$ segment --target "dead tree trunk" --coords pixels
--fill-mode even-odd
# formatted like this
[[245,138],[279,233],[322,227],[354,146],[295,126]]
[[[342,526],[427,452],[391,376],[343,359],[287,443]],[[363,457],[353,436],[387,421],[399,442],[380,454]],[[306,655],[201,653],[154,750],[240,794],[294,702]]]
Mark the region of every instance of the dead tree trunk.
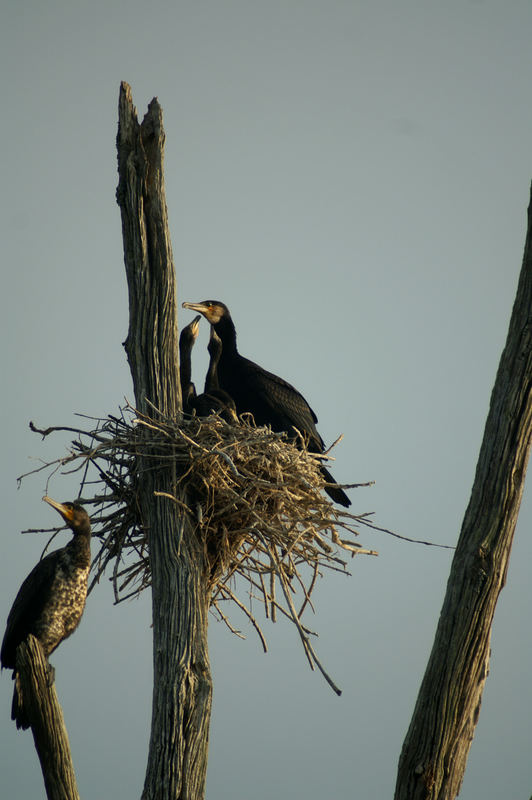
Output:
[[20,644],[17,650],[17,673],[26,714],[32,730],[35,745],[40,761],[48,800],[79,800],[68,737],[54,684],[50,687],[46,660],[39,640],[30,634],[27,639]]
[[498,596],[505,582],[510,552],[522,494],[532,435],[532,200],[528,212],[528,227],[523,264],[505,348],[502,354],[491,401],[469,506],[466,511],[453,563],[432,651],[400,758],[395,800],[453,800],[460,790],[469,751],[478,719],[483,689],[489,668],[491,626]]
[[[198,800],[204,796],[212,690],[207,642],[207,626],[209,601],[204,550],[183,507],[158,493],[172,493],[180,502],[187,503],[186,488],[178,485],[174,459],[163,461],[142,457],[138,465],[138,484],[142,518],[149,537],[152,583],[154,682],[151,736],[143,800]],[[119,180],[117,199],[121,210],[125,263],[129,291],[130,323],[125,346],[132,373],[137,408],[154,416],[154,407],[170,417],[181,414],[179,374],[175,275],[168,228],[163,175],[164,134],[161,109],[156,99],[152,101],[143,122],[139,125],[128,85],[122,82],[119,101],[118,158]]]

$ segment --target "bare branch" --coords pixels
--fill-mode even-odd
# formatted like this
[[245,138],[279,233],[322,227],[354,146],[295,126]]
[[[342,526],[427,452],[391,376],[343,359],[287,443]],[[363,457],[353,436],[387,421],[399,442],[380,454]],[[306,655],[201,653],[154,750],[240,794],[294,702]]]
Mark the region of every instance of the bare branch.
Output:
[[23,699],[24,710],[32,729],[35,745],[41,765],[47,796],[51,800],[79,800],[68,737],[54,685],[49,685],[49,668],[40,643],[31,633],[27,640],[22,642],[17,649],[17,679]]

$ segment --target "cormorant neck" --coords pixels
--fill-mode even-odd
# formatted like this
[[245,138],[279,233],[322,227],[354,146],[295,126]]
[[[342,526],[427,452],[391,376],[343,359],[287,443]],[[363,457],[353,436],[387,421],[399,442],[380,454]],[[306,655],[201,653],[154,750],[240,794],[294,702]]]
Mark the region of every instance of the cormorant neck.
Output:
[[212,333],[207,347],[210,357],[209,365],[205,380],[205,386],[204,391],[207,392],[219,388],[219,384],[217,371],[218,363],[220,359],[222,350],[222,344],[220,339],[213,328],[211,327]]
[[214,326],[215,330],[222,342],[222,350],[221,359],[228,355],[233,355],[237,353],[236,334],[236,330],[233,322],[230,316],[223,316]]
[[180,381],[182,387],[186,387],[191,381],[191,363],[190,352],[180,356]]
[[218,388],[217,368],[219,357],[213,358],[211,355],[211,358],[205,380],[204,392],[209,392],[210,390]]
[[76,532],[67,546],[69,550],[73,553],[76,564],[79,566],[85,567],[90,565],[90,551],[91,529],[89,525]]

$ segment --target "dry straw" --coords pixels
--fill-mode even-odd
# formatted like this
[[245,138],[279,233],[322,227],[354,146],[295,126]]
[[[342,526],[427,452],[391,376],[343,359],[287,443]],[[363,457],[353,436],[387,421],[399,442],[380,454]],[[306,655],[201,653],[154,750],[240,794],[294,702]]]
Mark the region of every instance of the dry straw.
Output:
[[[119,415],[100,419],[89,418],[92,430],[60,427],[33,430],[45,436],[56,431],[72,431],[76,436],[67,455],[28,473],[46,470],[50,474],[81,471],[80,501],[90,509],[93,534],[101,543],[93,562],[92,589],[105,572],[110,572],[116,603],[138,594],[151,583],[148,540],[140,516],[137,492],[140,464],[171,464],[177,477],[175,485],[158,494],[160,502],[176,502],[191,519],[203,543],[212,595],[211,608],[235,634],[242,635],[229,620],[227,605],[235,605],[250,619],[266,650],[266,642],[254,610],[258,600],[266,616],[274,621],[282,613],[296,625],[311,667],[318,666],[334,690],[338,691],[317,659],[309,639],[311,632],[300,620],[306,607],[312,605],[311,596],[317,579],[325,569],[347,573],[348,559],[357,554],[376,554],[374,550],[363,549],[357,541],[357,526],[363,523],[373,527],[365,515],[357,516],[336,508],[323,493],[324,482],[317,457],[288,440],[286,435],[255,427],[251,417],[231,424],[215,414],[206,418],[194,417],[177,421],[165,417],[155,409],[150,417],[128,406]],[[179,484],[186,483],[188,504],[183,504]]]

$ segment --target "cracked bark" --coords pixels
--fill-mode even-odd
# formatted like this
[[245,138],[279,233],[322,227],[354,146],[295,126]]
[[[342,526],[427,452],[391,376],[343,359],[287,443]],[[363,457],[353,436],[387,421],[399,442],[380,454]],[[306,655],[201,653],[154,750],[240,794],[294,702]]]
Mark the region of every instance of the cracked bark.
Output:
[[502,354],[493,390],[470,501],[465,514],[432,650],[400,757],[395,795],[395,800],[453,800],[459,792],[479,714],[483,689],[489,670],[491,628],[498,596],[505,583],[513,537],[522,495],[532,435],[532,200],[528,210],[528,226],[523,263],[505,347]]
[[22,695],[24,699],[24,708],[31,726],[35,746],[41,765],[46,792],[48,800],[79,800],[75,774],[71,755],[69,741],[60,704],[57,697],[55,685],[49,686],[47,661],[39,640],[31,634],[17,648],[16,663]]
[[[176,487],[175,467],[143,459],[138,465],[139,500],[143,522],[148,532],[152,578],[154,680],[151,735],[143,800],[200,800],[204,795],[212,689],[207,642],[209,596],[203,547],[195,534],[191,521],[168,499],[155,496],[157,492],[173,492],[180,501],[187,502],[186,487]],[[177,416],[182,412],[179,382],[176,283],[168,225],[163,173],[164,134],[161,109],[156,99],[152,100],[144,120],[139,124],[128,84],[122,82],[119,101],[119,124],[117,140],[119,181],[116,197],[121,211],[125,263],[129,294],[129,331],[124,344],[131,370],[137,409],[155,415],[150,403],[166,415]]]

